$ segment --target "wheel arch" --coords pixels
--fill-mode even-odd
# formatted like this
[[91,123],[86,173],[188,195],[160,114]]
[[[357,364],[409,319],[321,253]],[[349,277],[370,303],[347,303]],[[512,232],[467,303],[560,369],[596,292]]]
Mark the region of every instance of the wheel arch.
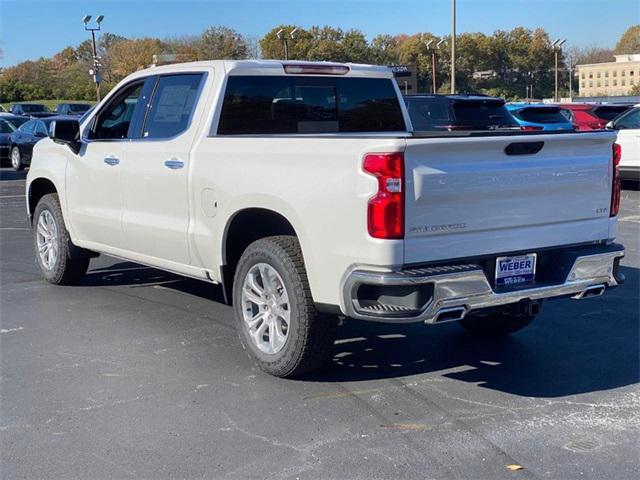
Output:
[[225,299],[227,303],[231,304],[231,292],[236,266],[244,250],[253,242],[262,238],[277,235],[290,235],[295,236],[300,240],[299,234],[290,220],[280,212],[265,207],[247,207],[239,210],[229,217],[225,226],[222,241],[222,255],[221,276]]
[[58,193],[59,191],[57,187],[53,181],[46,177],[38,177],[31,181],[28,188],[27,197],[28,216],[30,221],[33,222],[33,214],[38,203],[43,196],[52,193]]

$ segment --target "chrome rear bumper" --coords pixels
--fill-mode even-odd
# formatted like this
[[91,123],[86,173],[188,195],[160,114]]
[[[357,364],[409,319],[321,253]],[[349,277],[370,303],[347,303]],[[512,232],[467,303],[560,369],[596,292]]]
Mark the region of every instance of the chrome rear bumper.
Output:
[[[421,322],[429,324],[460,320],[470,311],[527,301],[566,296],[577,299],[601,295],[608,288],[617,286],[625,278],[616,272],[619,259],[624,256],[624,247],[614,244],[594,249],[581,250],[584,254],[568,251],[565,260],[566,265],[558,265],[559,273],[564,280],[558,282],[537,284],[495,292],[482,267],[476,264],[427,267],[395,272],[375,272],[356,269],[347,276],[343,288],[343,308],[347,316],[358,319],[398,323]],[[413,290],[420,293],[420,298],[425,300],[422,305],[409,307],[380,301],[366,304],[359,295],[362,286],[370,288],[402,287],[402,292],[410,295]]]

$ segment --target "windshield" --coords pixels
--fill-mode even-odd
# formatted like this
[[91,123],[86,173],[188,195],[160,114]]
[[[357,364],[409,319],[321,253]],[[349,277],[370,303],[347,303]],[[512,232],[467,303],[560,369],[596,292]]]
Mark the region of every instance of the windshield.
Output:
[[16,130],[15,128],[12,124],[5,120],[0,120],[0,133],[5,134],[9,134]]
[[545,124],[560,123],[567,123],[567,119],[561,114],[559,107],[531,107],[529,108],[525,108],[512,113],[522,120],[528,122]]
[[23,104],[21,109],[25,112],[31,113],[40,112],[47,112],[48,110],[46,106],[45,105],[35,104]]
[[492,100],[483,100],[479,101],[471,101],[457,102],[453,104],[453,110],[455,118],[459,124],[467,124],[473,127],[481,129],[490,129],[510,127],[516,127],[517,125],[513,118],[507,110],[502,101]]
[[631,107],[621,105],[619,106],[603,106],[595,108],[593,113],[599,118],[608,121],[612,120],[629,109]]
[[91,108],[90,105],[82,104],[70,104],[69,106],[69,110],[73,112],[79,113],[83,113],[87,111]]
[[498,99],[466,100],[458,100],[434,97],[428,97],[418,98],[406,97],[405,100],[413,126],[416,131],[422,131],[450,129],[479,130],[493,130],[499,128],[517,127],[517,124],[506,108],[503,101]]
[[16,129],[23,124],[28,121],[29,121],[29,119],[25,117],[18,117],[16,116],[4,121],[9,123],[15,127]]

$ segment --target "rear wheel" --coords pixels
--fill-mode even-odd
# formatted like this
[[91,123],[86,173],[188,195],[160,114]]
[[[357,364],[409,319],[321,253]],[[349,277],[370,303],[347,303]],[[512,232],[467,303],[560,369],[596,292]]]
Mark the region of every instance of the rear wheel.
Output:
[[475,336],[488,338],[505,336],[516,332],[525,328],[534,320],[537,314],[525,313],[519,313],[507,310],[488,313],[479,312],[477,313],[472,312],[457,323],[471,334]]
[[65,226],[57,194],[47,194],[40,199],[34,212],[33,229],[34,245],[37,261],[43,276],[49,283],[61,285],[69,285],[76,284],[87,271],[90,260],[89,256],[71,242],[68,232]]
[[19,171],[23,170],[24,166],[19,148],[20,147],[14,146],[11,150],[11,164],[14,170]]
[[238,332],[244,348],[263,371],[278,377],[293,377],[315,370],[325,362],[331,350],[335,334],[335,318],[321,314],[314,305],[298,240],[292,236],[274,236],[254,241],[242,254],[235,273],[233,289],[234,310]]

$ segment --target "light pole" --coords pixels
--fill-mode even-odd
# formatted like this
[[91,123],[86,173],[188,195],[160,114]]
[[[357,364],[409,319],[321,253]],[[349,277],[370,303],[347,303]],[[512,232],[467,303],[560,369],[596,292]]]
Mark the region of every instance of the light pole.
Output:
[[431,50],[431,45],[434,41],[434,39],[430,39],[425,45],[427,50],[431,54],[432,72],[432,93],[435,93],[435,52],[432,48]]
[[436,45],[432,47],[431,46],[435,39],[430,39],[426,44],[427,50],[431,53],[432,81],[432,93],[435,94],[437,89],[436,56],[436,51],[440,49],[441,45],[445,43],[445,38],[438,41]]
[[559,101],[558,78],[558,65],[559,53],[561,50],[562,45],[566,42],[566,39],[558,39],[551,44],[554,50],[555,58],[555,80],[554,97],[554,101],[557,102]]
[[[277,38],[283,41],[284,51],[285,60],[288,60],[289,53],[288,50],[288,43],[287,36],[284,32],[284,29],[280,29],[276,34]],[[289,37],[292,41],[295,37],[295,33],[298,31],[298,27],[296,27],[289,33]]]
[[95,32],[100,31],[101,23],[104,19],[104,15],[97,16],[95,22],[96,26],[90,28],[89,23],[91,19],[91,15],[87,15],[83,17],[84,29],[91,32],[92,42],[92,47],[93,67],[89,72],[93,77],[96,87],[96,96],[98,103],[100,100],[100,85],[101,79],[100,70],[101,64],[99,63],[99,59],[97,55],[96,40]]
[[455,69],[455,57],[456,53],[455,49],[456,31],[456,0],[452,0],[452,14],[451,37],[451,94],[455,94],[456,89],[455,84],[456,84]]

